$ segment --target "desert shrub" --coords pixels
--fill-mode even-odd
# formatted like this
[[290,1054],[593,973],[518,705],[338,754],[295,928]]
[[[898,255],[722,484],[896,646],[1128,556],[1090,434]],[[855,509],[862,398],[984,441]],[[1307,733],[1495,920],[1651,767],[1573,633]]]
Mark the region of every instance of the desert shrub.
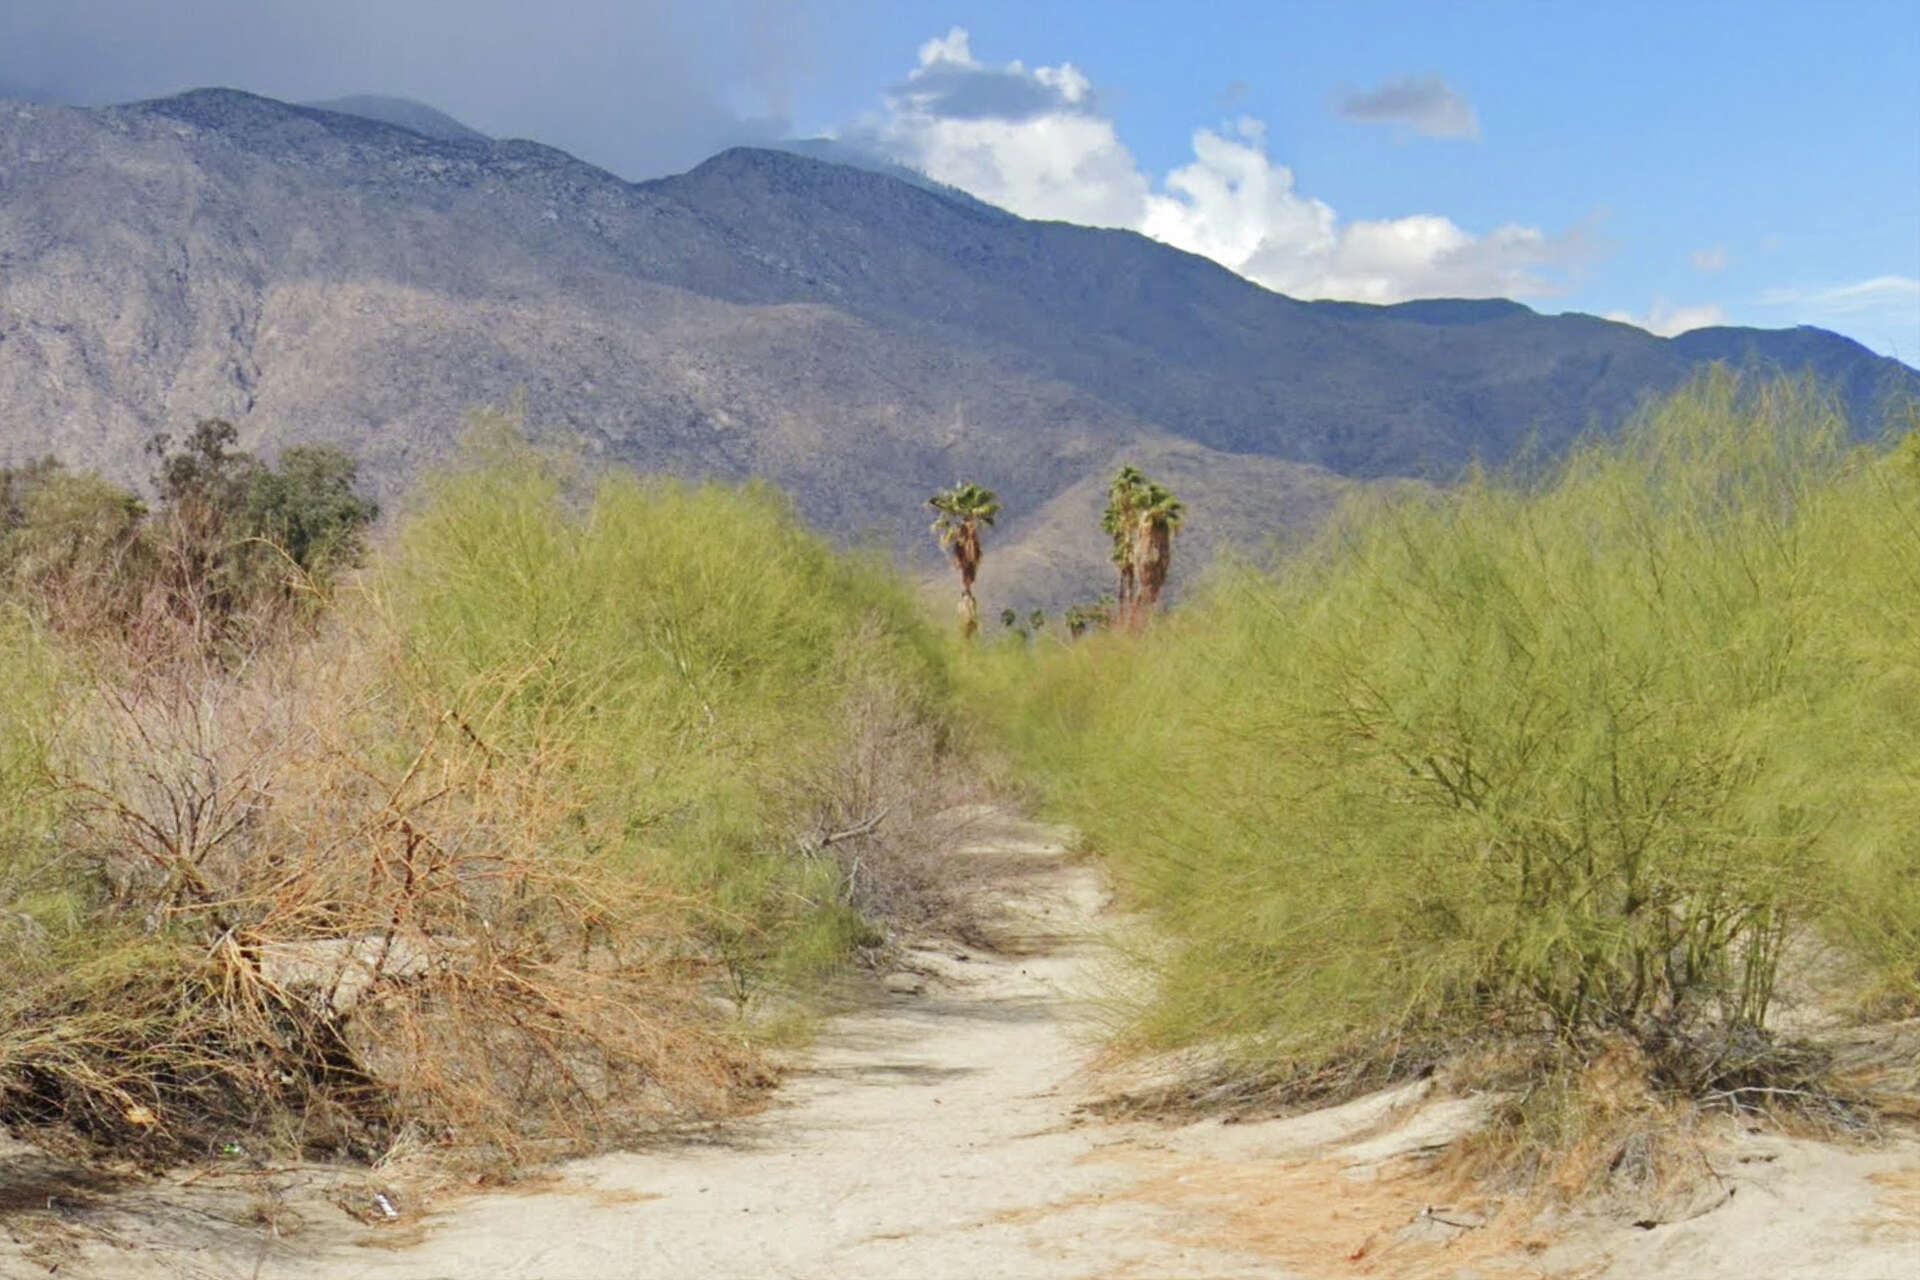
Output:
[[1791,743],[1795,772],[1783,797],[1807,806],[1820,825],[1830,936],[1866,967],[1872,986],[1865,1003],[1890,1000],[1896,1013],[1920,1009],[1920,657],[1913,640],[1920,632],[1920,434],[1910,430],[1894,451],[1862,460],[1842,476],[1803,534],[1817,587],[1806,617],[1815,661],[1823,664],[1824,682],[1805,689],[1804,729]]
[[64,917],[58,879],[43,875],[55,812],[47,756],[58,722],[59,681],[56,657],[43,634],[22,611],[0,604],[0,685],[7,693],[0,701],[0,907],[11,914],[0,926],[0,936],[20,946]]
[[125,627],[137,616],[145,586],[155,568],[151,548],[142,536],[146,509],[134,496],[91,474],[71,472],[50,458],[22,469],[0,472],[0,588],[14,607],[30,609],[62,629],[81,631]]
[[202,651],[244,651],[266,631],[311,608],[315,587],[324,588],[338,571],[357,564],[364,550],[364,534],[379,512],[358,490],[358,464],[332,446],[296,446],[286,449],[275,467],[234,448],[238,431],[222,419],[200,421],[178,445],[164,432],[148,441],[160,506],[143,532],[153,551],[145,624],[151,631],[160,620],[169,621],[190,647]]
[[237,658],[290,622],[312,620],[315,600],[337,573],[359,563],[377,507],[359,492],[357,463],[331,446],[290,446],[273,467],[233,448],[238,432],[223,420],[205,420],[178,445],[165,433],[149,441],[159,502],[155,509],[94,474],[71,472],[54,458],[0,471],[0,592],[76,638],[125,642],[147,660],[171,652],[221,652]]
[[376,588],[406,646],[410,684],[433,695],[492,748],[516,752],[546,741],[565,745],[559,764],[581,798],[573,819],[577,839],[623,870],[660,876],[696,903],[698,923],[743,981],[797,974],[837,959],[861,929],[842,895],[843,868],[836,859],[802,856],[781,837],[808,829],[820,808],[813,784],[846,750],[848,701],[884,686],[909,720],[936,721],[944,658],[907,591],[889,571],[835,552],[805,528],[779,493],[607,475],[570,500],[563,477],[536,464],[482,467],[446,481],[402,536],[401,549]]
[[1851,937],[1864,928],[1911,969],[1911,897],[1899,891],[1913,855],[1910,590],[1885,598],[1913,567],[1911,535],[1869,529],[1897,512],[1886,462],[1849,448],[1838,412],[1808,388],[1719,377],[1702,382],[1532,484],[1475,476],[1450,493],[1405,493],[1350,506],[1318,542],[1272,573],[1227,569],[1196,601],[1137,645],[1112,636],[1042,653],[1038,666],[998,676],[997,699],[1056,803],[1087,831],[1163,928],[1157,987],[1134,1028],[1144,1044],[1226,1043],[1247,1068],[1306,1089],[1422,1068],[1474,1038],[1536,1038],[1559,1048],[1629,1043],[1683,1093],[1721,1090],[1766,1024],[1784,946],[1844,903]]
[[431,487],[317,630],[279,637],[236,662],[230,652],[115,666],[112,646],[83,648],[84,690],[40,763],[64,807],[60,846],[90,872],[74,942],[0,1000],[0,1109],[15,1123],[56,1123],[164,1158],[248,1133],[251,1146],[368,1155],[407,1133],[487,1158],[575,1151],[721,1113],[765,1083],[751,1011],[762,992],[806,996],[872,934],[852,851],[889,823],[899,797],[862,791],[860,723],[903,725],[901,741],[940,735],[944,654],[889,573],[832,552],[773,493],[607,477],[583,481],[517,442],[499,439]]

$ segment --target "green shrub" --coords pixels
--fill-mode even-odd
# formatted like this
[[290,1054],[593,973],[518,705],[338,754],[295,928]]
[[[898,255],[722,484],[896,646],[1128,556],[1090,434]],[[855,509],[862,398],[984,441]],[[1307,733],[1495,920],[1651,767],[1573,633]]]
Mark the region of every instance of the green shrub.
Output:
[[1697,1044],[1728,1043],[1765,1024],[1784,943],[1840,906],[1847,938],[1875,940],[1888,967],[1914,971],[1914,718],[1912,489],[1897,497],[1889,463],[1849,450],[1838,413],[1808,389],[1715,376],[1569,459],[1549,481],[1526,486],[1475,476],[1455,491],[1405,493],[1352,506],[1316,544],[1271,575],[1232,568],[1139,646],[1105,641],[1052,652],[1023,677],[1002,670],[997,695],[1057,804],[1092,836],[1165,929],[1157,989],[1137,1028],[1150,1044],[1217,1041],[1306,1079],[1342,1060],[1383,1055],[1408,1064],[1479,1036],[1543,1035],[1568,1045],[1628,1036],[1698,1089],[1713,1083],[1720,1059]]
[[[159,663],[129,662],[126,636],[58,636],[76,656],[60,702],[0,724],[0,800],[15,778],[53,780],[62,809],[15,842],[28,866],[71,868],[73,929],[34,944],[36,959],[0,997],[0,1120],[54,1124],[163,1160],[242,1131],[263,1149],[375,1155],[403,1131],[487,1158],[583,1150],[723,1113],[766,1082],[755,1042],[780,1029],[741,1015],[761,991],[804,997],[875,933],[859,912],[881,841],[827,839],[885,820],[889,837],[940,788],[946,653],[893,573],[832,552],[774,492],[605,477],[586,483],[504,434],[429,487],[370,565],[320,601],[319,626],[248,632],[244,650],[188,648]],[[924,777],[869,767],[873,754],[910,739]]]
[[916,703],[912,714],[933,718],[942,700],[944,651],[896,574],[836,552],[805,527],[778,491],[607,475],[572,493],[551,465],[511,447],[504,456],[441,481],[425,510],[410,519],[373,587],[405,640],[412,696],[432,697],[491,750],[545,762],[571,799],[565,840],[604,862],[657,876],[681,895],[739,980],[783,979],[836,962],[864,930],[850,909],[837,863],[795,853],[817,798],[810,782],[847,748],[846,706],[860,688],[881,681]]
[[16,471],[0,471],[0,589],[17,604],[72,630],[127,625],[136,615],[155,564],[151,548],[142,536],[146,509],[133,495],[91,474],[74,474],[50,459]]

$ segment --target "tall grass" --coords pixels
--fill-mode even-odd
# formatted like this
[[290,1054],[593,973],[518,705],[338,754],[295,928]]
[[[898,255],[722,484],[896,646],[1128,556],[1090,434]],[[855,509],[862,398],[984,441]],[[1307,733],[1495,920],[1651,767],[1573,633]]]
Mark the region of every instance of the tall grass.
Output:
[[1516,1037],[1565,1050],[1627,1040],[1678,1090],[1733,1090],[1765,1039],[1783,953],[1821,927],[1872,960],[1884,982],[1911,991],[1917,970],[1915,664],[1916,481],[1902,461],[1851,448],[1838,411],[1810,388],[1710,377],[1533,484],[1476,475],[1456,491],[1407,493],[1354,505],[1311,547],[1272,574],[1231,569],[1139,645],[1107,640],[1053,651],[1032,668],[1000,669],[991,693],[1058,806],[1104,850],[1169,940],[1135,1031],[1147,1045],[1218,1043],[1302,1086],[1414,1068],[1475,1040]]

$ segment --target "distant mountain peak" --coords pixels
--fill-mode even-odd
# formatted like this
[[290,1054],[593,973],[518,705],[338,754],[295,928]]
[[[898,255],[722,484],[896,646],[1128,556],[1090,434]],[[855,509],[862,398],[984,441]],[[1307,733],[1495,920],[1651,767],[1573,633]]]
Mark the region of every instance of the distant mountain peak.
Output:
[[1019,216],[915,172],[873,159],[828,154],[814,148],[735,146],[714,155],[688,172],[637,184],[645,190],[676,193],[692,189],[723,190],[758,200],[781,200],[789,196],[822,200],[862,217],[884,217],[880,210],[903,211],[937,201],[969,218],[1012,225],[1025,222]]
[[898,180],[949,199],[969,204],[981,210],[1004,214],[1009,217],[1017,216],[957,187],[938,181],[922,171],[860,146],[830,138],[791,139],[780,144],[780,150],[826,163],[865,170]]
[[426,104],[405,97],[374,95],[352,95],[304,103],[307,108],[358,117],[399,127],[438,141],[484,143],[492,140],[489,136]]
[[366,97],[334,100],[339,104],[358,103],[356,110],[333,104],[294,104],[236,88],[200,87],[169,96],[123,104],[108,110],[128,114],[163,117],[240,140],[262,141],[278,138],[289,125],[317,125],[332,134],[365,142],[402,143],[409,146],[493,145],[493,140],[430,107],[403,99]]

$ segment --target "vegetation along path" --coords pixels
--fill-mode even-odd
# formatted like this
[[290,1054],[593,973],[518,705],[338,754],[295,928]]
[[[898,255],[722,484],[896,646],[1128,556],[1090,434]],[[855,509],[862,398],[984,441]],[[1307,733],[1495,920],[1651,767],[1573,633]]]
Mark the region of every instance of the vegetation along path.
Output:
[[[1309,1116],[1244,1123],[1104,1123],[1082,1110],[1097,1091],[1098,996],[1109,969],[1096,935],[1107,897],[1096,866],[1069,853],[1058,831],[981,809],[965,815],[981,930],[969,943],[927,941],[910,949],[874,1004],[834,1022],[768,1111],[712,1142],[573,1162],[547,1181],[416,1209],[396,1181],[393,1214],[331,1194],[372,1225],[357,1226],[316,1196],[290,1195],[281,1214],[176,1183],[115,1199],[89,1232],[33,1256],[66,1275],[392,1280],[434,1277],[985,1277],[1662,1276],[1822,1275],[1857,1280],[1920,1275],[1920,1151],[1903,1144],[1855,1152],[1758,1133],[1734,1139],[1725,1154],[1727,1188],[1654,1230],[1598,1220],[1549,1224],[1445,1188],[1430,1171],[1433,1154],[1476,1122],[1482,1101],[1439,1097],[1424,1081]],[[0,1274],[45,1274],[0,1242]]]

